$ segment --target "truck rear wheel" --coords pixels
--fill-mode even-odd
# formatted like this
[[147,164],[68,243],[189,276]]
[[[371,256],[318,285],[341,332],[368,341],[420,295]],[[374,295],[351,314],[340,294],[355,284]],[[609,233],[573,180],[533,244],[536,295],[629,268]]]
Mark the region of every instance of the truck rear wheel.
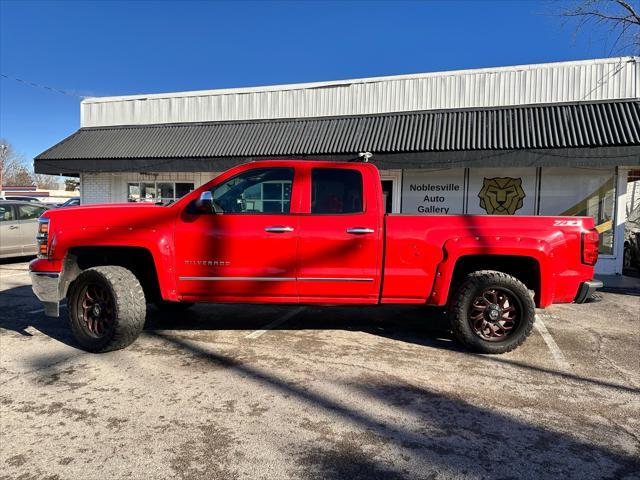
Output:
[[70,287],[68,297],[68,305],[70,325],[75,338],[83,349],[92,352],[107,352],[124,348],[133,343],[143,330],[146,314],[146,303],[143,289],[135,275],[125,268],[118,266],[100,266],[87,269],[80,274]]
[[508,352],[522,344],[531,332],[535,319],[535,305],[526,286],[514,277],[498,271],[484,270],[471,273],[467,276],[450,302],[449,313],[450,324],[455,337],[468,348],[479,353],[498,354]]

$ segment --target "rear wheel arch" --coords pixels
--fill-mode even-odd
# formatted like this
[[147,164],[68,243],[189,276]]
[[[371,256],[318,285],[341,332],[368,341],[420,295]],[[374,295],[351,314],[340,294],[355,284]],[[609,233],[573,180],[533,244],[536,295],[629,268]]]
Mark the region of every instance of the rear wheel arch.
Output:
[[535,294],[534,298],[536,303],[539,304],[541,292],[541,275],[540,262],[536,258],[526,255],[502,255],[498,254],[478,255],[474,254],[472,255],[464,255],[457,258],[454,265],[449,284],[449,297],[456,294],[459,287],[468,275],[474,272],[486,270],[501,272],[516,278]]

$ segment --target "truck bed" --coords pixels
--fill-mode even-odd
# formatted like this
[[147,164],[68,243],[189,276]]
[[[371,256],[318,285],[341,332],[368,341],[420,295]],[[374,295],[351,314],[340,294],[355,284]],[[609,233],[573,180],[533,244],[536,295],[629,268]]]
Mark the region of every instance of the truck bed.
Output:
[[536,300],[538,306],[543,307],[553,303],[570,302],[574,300],[582,280],[592,267],[582,264],[580,258],[581,232],[594,228],[594,220],[590,217],[498,216],[455,215],[425,216],[398,214],[387,214],[385,218],[385,240],[384,281],[382,296],[383,303],[391,303],[400,298],[424,299],[424,292],[432,292],[426,303],[443,306],[447,300],[451,280],[456,263],[466,256],[486,255],[489,263],[492,255],[534,258],[537,262],[538,276],[546,279]]

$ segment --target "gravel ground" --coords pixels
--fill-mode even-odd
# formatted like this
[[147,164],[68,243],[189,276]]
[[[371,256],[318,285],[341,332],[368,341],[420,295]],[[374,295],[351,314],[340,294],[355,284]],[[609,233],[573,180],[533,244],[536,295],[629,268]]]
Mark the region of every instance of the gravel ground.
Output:
[[[171,317],[150,307],[145,332],[133,346],[121,351],[97,356],[76,349],[66,323],[66,311],[60,319],[45,318],[30,288],[26,262],[0,264],[0,479],[102,479],[107,478],[250,479],[325,478],[371,479],[526,478],[628,479],[640,477],[640,296],[605,294],[600,304],[560,305],[539,312],[538,328],[521,348],[502,356],[469,355],[451,341],[438,312],[417,307],[339,308],[222,305],[194,307],[192,311]],[[277,328],[254,333],[288,316]]]

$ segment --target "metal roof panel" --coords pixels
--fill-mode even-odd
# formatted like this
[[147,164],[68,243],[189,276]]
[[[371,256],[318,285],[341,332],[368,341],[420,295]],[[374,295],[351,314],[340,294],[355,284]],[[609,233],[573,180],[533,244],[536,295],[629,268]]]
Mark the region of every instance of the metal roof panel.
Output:
[[640,100],[601,103],[550,105],[450,111],[430,111],[327,118],[222,122],[83,128],[38,156],[35,160],[94,159],[210,158],[221,157],[261,157],[357,153],[368,150],[375,153],[519,149],[637,145],[640,141]]

